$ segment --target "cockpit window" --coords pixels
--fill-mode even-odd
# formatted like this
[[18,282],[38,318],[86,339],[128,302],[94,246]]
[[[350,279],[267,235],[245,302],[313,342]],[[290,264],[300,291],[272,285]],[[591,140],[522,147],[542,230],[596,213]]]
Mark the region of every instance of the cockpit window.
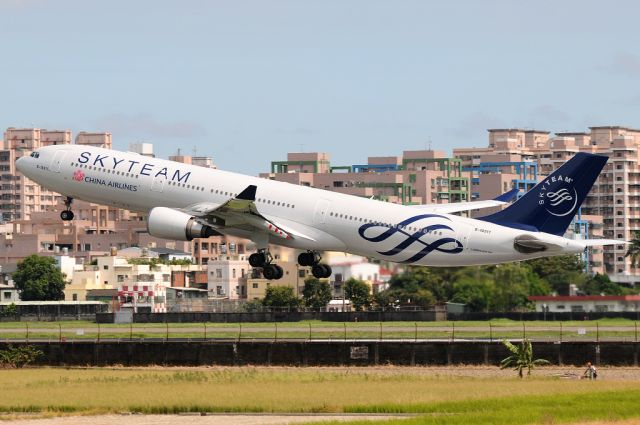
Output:
[[32,152],[30,155],[30,157],[36,158],[40,158],[38,157],[40,156],[38,152]]

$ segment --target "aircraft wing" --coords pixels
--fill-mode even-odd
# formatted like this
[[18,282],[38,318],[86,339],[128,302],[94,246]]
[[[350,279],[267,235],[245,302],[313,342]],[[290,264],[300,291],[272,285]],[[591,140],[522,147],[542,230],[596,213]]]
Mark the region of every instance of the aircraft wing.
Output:
[[238,195],[221,204],[207,202],[195,204],[181,210],[205,220],[214,228],[221,228],[228,227],[237,228],[243,230],[260,230],[283,239],[302,238],[310,240],[315,240],[303,234],[290,226],[281,225],[274,220],[266,217],[259,212],[255,203],[256,185],[250,185]]
[[447,204],[436,204],[414,205],[410,207],[418,209],[422,211],[445,213],[450,213],[480,209],[505,205],[507,203],[503,201],[493,200],[485,200],[481,201],[459,202]]
[[491,200],[475,201],[454,203],[448,204],[416,205],[411,207],[427,211],[445,213],[450,213],[473,210],[493,207],[505,205],[510,201],[514,199],[519,191],[517,188],[509,191]]

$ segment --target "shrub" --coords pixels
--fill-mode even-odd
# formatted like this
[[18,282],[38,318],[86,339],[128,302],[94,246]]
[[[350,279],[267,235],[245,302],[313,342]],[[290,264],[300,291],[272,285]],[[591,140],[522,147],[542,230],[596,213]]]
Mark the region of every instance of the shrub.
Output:
[[10,345],[6,350],[0,350],[0,366],[6,368],[21,368],[33,362],[44,353],[41,351],[34,347],[29,345],[14,347]]

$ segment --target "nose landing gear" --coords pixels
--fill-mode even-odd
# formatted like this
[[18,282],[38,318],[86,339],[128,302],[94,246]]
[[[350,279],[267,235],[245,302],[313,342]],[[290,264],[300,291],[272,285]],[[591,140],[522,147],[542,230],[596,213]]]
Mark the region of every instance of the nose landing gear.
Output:
[[74,219],[74,214],[72,210],[71,209],[71,205],[73,200],[74,199],[70,197],[66,197],[64,204],[66,208],[66,209],[61,212],[60,214],[60,218],[64,221],[70,221]]
[[302,267],[311,266],[312,275],[318,279],[323,278],[328,278],[332,275],[332,270],[329,265],[320,263],[321,257],[319,253],[315,251],[306,251],[308,252],[301,253],[298,257],[298,262]]

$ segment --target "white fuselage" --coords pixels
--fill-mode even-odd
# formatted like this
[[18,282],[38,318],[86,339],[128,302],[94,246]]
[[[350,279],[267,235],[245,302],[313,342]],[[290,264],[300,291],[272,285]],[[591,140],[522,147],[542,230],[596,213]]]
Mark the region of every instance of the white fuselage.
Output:
[[[457,266],[499,263],[582,251],[584,247],[575,241],[550,234],[520,230],[483,221],[322,190],[144,156],[136,154],[79,145],[60,145],[37,149],[38,157],[24,157],[19,160],[19,170],[36,182],[63,195],[96,203],[145,212],[159,206],[180,209],[199,203],[223,204],[251,185],[257,186],[255,203],[260,214],[309,237],[284,239],[272,235],[268,242],[300,249],[344,251],[359,255],[397,262],[436,266]],[[529,233],[563,248],[554,252],[524,254],[514,249],[514,239]],[[252,239],[252,232],[226,227],[215,227],[223,233]]]

